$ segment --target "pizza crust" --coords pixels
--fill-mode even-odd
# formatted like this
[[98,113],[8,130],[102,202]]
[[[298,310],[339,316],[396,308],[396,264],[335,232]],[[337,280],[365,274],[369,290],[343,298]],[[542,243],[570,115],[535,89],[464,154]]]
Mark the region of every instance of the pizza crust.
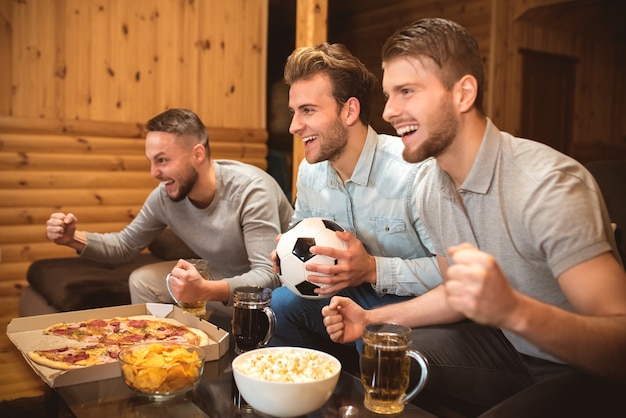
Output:
[[87,367],[53,360],[40,354],[36,351],[31,351],[27,353],[28,357],[34,362],[43,366],[49,367],[50,368],[64,370],[77,369]]
[[[37,350],[27,352],[27,356],[33,361],[41,365],[55,369],[66,370],[84,368],[99,364],[115,363],[116,359],[108,357],[108,351],[106,346],[102,344],[96,344],[98,345],[80,346],[81,345],[67,346],[66,348],[57,350]],[[73,354],[79,354],[87,357],[82,358],[74,363],[63,361],[63,358]]]
[[206,346],[210,344],[211,340],[207,334],[202,330],[192,327],[188,327],[190,331],[191,331],[197,335],[200,339],[200,341],[199,346],[202,347]]

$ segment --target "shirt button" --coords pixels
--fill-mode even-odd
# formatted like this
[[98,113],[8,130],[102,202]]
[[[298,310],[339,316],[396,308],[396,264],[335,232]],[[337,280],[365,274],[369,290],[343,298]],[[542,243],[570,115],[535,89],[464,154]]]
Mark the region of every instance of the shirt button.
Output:
[[386,233],[387,231],[388,233],[390,229],[387,225],[385,228]]

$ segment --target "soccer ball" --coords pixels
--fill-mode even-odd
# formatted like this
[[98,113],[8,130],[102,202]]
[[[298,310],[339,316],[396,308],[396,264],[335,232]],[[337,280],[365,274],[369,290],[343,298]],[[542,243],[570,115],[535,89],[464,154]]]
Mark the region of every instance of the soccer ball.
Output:
[[313,291],[317,288],[324,287],[324,285],[306,281],[307,275],[327,276],[324,274],[305,270],[305,265],[311,263],[318,264],[333,265],[337,263],[336,259],[327,256],[310,254],[309,249],[313,245],[343,249],[347,249],[347,243],[336,236],[335,231],[345,231],[342,227],[334,221],[317,217],[303,219],[299,221],[282,234],[276,248],[277,264],[282,282],[292,291],[303,298],[316,299],[329,297],[332,295],[319,295]]

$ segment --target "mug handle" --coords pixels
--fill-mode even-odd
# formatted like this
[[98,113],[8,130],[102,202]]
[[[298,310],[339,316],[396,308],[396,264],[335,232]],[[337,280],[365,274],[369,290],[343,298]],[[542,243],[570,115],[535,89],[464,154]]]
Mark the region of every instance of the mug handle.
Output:
[[275,314],[270,307],[267,306],[263,308],[263,311],[266,315],[268,319],[268,325],[269,323],[268,331],[265,336],[263,340],[259,343],[257,347],[260,348],[265,347],[269,342],[272,337],[273,337],[276,323],[276,319]]
[[180,303],[174,295],[170,287],[169,278],[170,280],[170,273],[168,273],[165,280],[166,286],[169,293],[172,298],[177,305],[180,305]]
[[401,402],[405,404],[409,402],[422,390],[426,383],[428,379],[429,370],[428,366],[428,362],[426,358],[418,351],[414,350],[407,350],[406,355],[412,358],[417,362],[420,367],[421,373],[419,381],[415,387],[408,393],[402,398]]

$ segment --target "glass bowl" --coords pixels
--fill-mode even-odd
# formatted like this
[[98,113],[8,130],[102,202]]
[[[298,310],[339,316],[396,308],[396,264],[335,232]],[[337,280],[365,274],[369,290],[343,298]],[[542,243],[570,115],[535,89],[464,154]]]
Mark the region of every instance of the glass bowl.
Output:
[[136,344],[123,348],[118,355],[118,360],[121,367],[122,375],[127,386],[134,391],[151,399],[157,401],[167,400],[183,394],[195,388],[201,379],[204,367],[205,353],[200,347],[192,345],[185,345],[177,343],[153,343]]

